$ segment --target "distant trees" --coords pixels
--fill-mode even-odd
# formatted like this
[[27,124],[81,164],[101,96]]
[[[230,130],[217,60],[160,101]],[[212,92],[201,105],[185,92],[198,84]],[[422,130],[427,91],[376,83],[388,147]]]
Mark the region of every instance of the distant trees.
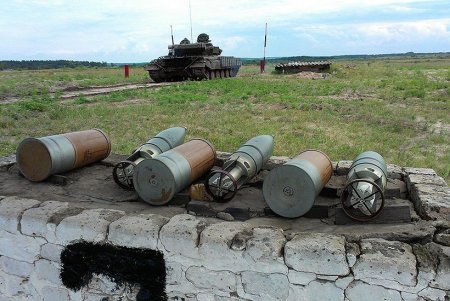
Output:
[[68,68],[85,67],[107,67],[108,64],[105,62],[81,61],[61,60],[24,60],[20,61],[10,60],[0,61],[0,70],[11,69],[23,69],[27,70],[48,69]]

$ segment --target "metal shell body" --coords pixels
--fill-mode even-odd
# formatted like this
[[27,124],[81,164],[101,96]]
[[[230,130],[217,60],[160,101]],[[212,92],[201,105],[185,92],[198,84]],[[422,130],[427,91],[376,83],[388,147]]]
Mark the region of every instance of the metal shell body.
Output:
[[125,189],[133,189],[134,186],[133,181],[133,175],[135,166],[144,160],[152,158],[173,148],[182,144],[185,138],[186,128],[182,127],[172,127],[162,131],[135,150],[128,158],[116,164],[113,170],[113,179],[119,186]]
[[126,160],[135,162],[137,164],[144,159],[152,158],[182,144],[185,138],[186,128],[182,127],[172,127],[162,131],[135,150]]
[[386,187],[387,179],[387,166],[383,157],[379,154],[373,151],[367,151],[360,154],[354,159],[347,176],[347,180],[348,182],[356,179],[367,178],[371,179],[384,189]]
[[224,170],[231,171],[234,165],[238,165],[244,174],[240,175],[249,179],[253,177],[260,171],[262,167],[268,160],[272,154],[273,150],[273,137],[269,135],[261,135],[253,138],[249,140],[230,156],[228,160],[224,163],[223,168]]
[[95,129],[69,133],[38,138],[25,138],[19,145],[16,152],[16,158],[18,163],[19,169],[24,176],[31,181],[42,181],[51,175],[71,170],[106,158],[109,154],[111,150],[111,144],[107,136],[101,130]]
[[354,160],[347,175],[347,183],[341,195],[341,202],[345,213],[353,219],[360,221],[365,221],[376,218],[381,212],[384,206],[384,193],[387,182],[387,166],[382,156],[375,152],[369,150],[358,155]]
[[150,148],[158,150],[159,154],[160,154],[180,145],[184,142],[186,130],[186,128],[182,127],[174,127],[163,130],[154,137],[146,142],[142,147]]
[[263,195],[265,200],[271,209],[276,213],[284,217],[295,218],[303,215],[311,209],[317,196],[331,177],[332,173],[332,163],[326,154],[317,150],[308,150],[301,153],[283,165],[271,171],[266,177],[263,184]]
[[192,139],[186,143],[172,149],[152,159],[145,159],[137,166],[133,176],[134,188],[142,200],[153,205],[162,205],[168,203],[173,197],[177,193],[185,188],[190,184],[212,168],[216,158],[216,154],[214,148],[208,141],[201,139]]

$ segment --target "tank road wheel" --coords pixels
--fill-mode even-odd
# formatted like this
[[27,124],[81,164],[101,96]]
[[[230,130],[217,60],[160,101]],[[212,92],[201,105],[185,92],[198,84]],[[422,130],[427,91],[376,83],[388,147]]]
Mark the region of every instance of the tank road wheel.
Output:
[[216,78],[215,73],[215,71],[214,70],[210,70],[209,73],[209,79],[214,80]]
[[225,77],[224,70],[221,69],[219,72],[220,72],[220,78],[224,78]]
[[228,75],[228,77],[232,77],[231,74],[231,69],[227,69],[226,71]]
[[[341,201],[342,207],[344,211],[351,219],[362,222],[371,220],[377,217],[381,212],[384,206],[385,202],[384,194],[381,188],[375,183],[371,181],[364,179],[357,179],[348,183],[345,187],[341,195]],[[361,196],[358,191],[355,187],[359,182],[366,182],[374,186],[374,192],[369,195],[365,196],[366,195]],[[375,204],[374,208],[367,204],[373,196]],[[365,214],[361,209],[357,208],[362,206],[367,210]]]
[[124,189],[131,190],[134,188],[133,180],[132,176],[136,167],[135,163],[131,161],[124,160],[115,165],[113,169],[113,178],[114,180],[120,187]]
[[223,70],[224,76],[224,78],[227,78],[228,76],[227,70],[225,69]]
[[231,200],[235,195],[238,189],[236,181],[231,174],[223,170],[215,170],[210,173],[207,177],[205,181],[205,190],[215,201],[220,202],[225,202]]

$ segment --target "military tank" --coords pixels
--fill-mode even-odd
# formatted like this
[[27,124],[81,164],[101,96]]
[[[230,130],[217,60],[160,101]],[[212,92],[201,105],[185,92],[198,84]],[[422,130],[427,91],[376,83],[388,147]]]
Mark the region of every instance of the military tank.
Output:
[[230,56],[220,56],[222,50],[218,47],[212,44],[207,34],[203,33],[198,36],[196,43],[192,43],[186,38],[181,41],[180,44],[168,45],[169,51],[168,56],[162,56],[150,62],[145,68],[152,80],[156,82],[173,81],[194,80],[213,79],[218,78],[235,77],[241,65],[240,59]]

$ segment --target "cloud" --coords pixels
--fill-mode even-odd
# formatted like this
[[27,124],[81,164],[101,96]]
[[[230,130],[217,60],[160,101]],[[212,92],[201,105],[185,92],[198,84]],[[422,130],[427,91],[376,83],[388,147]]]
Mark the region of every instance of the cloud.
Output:
[[301,35],[309,36],[312,35],[338,38],[344,40],[353,40],[356,38],[362,42],[369,40],[373,40],[378,43],[382,43],[394,41],[407,41],[431,38],[438,38],[450,40],[450,19],[437,19],[403,22],[380,22],[352,24],[328,25],[324,25],[300,26],[293,29]]
[[235,49],[243,44],[247,42],[246,39],[240,36],[231,36],[229,37],[221,38],[217,39],[217,44],[223,45],[223,49],[224,48],[231,50]]
[[[450,40],[448,34],[449,20],[438,17],[450,9],[447,1],[437,0],[316,0],[312,3],[298,0],[251,0],[243,1],[191,0],[193,31],[194,39],[201,32],[207,32],[214,43],[224,49],[224,54],[232,50],[234,55],[242,56],[260,52],[265,23],[269,22],[269,47],[276,51],[272,55],[284,55],[288,48],[302,49],[298,40],[317,46],[317,52],[340,51],[340,43],[351,45],[363,44],[378,45],[394,41],[411,41],[419,37],[416,47],[420,49],[419,43],[433,37]],[[171,43],[169,25],[173,25],[175,41],[179,42],[184,37],[190,38],[189,9],[189,0],[172,0],[168,6],[167,1],[129,0],[84,0],[74,1],[52,0],[10,0],[3,3],[0,13],[0,39],[4,45],[0,50],[0,59],[61,58],[69,54],[71,59],[135,61],[144,61],[167,53],[167,45]],[[333,47],[324,44],[324,38],[335,43]],[[287,45],[272,45],[275,41]]]

